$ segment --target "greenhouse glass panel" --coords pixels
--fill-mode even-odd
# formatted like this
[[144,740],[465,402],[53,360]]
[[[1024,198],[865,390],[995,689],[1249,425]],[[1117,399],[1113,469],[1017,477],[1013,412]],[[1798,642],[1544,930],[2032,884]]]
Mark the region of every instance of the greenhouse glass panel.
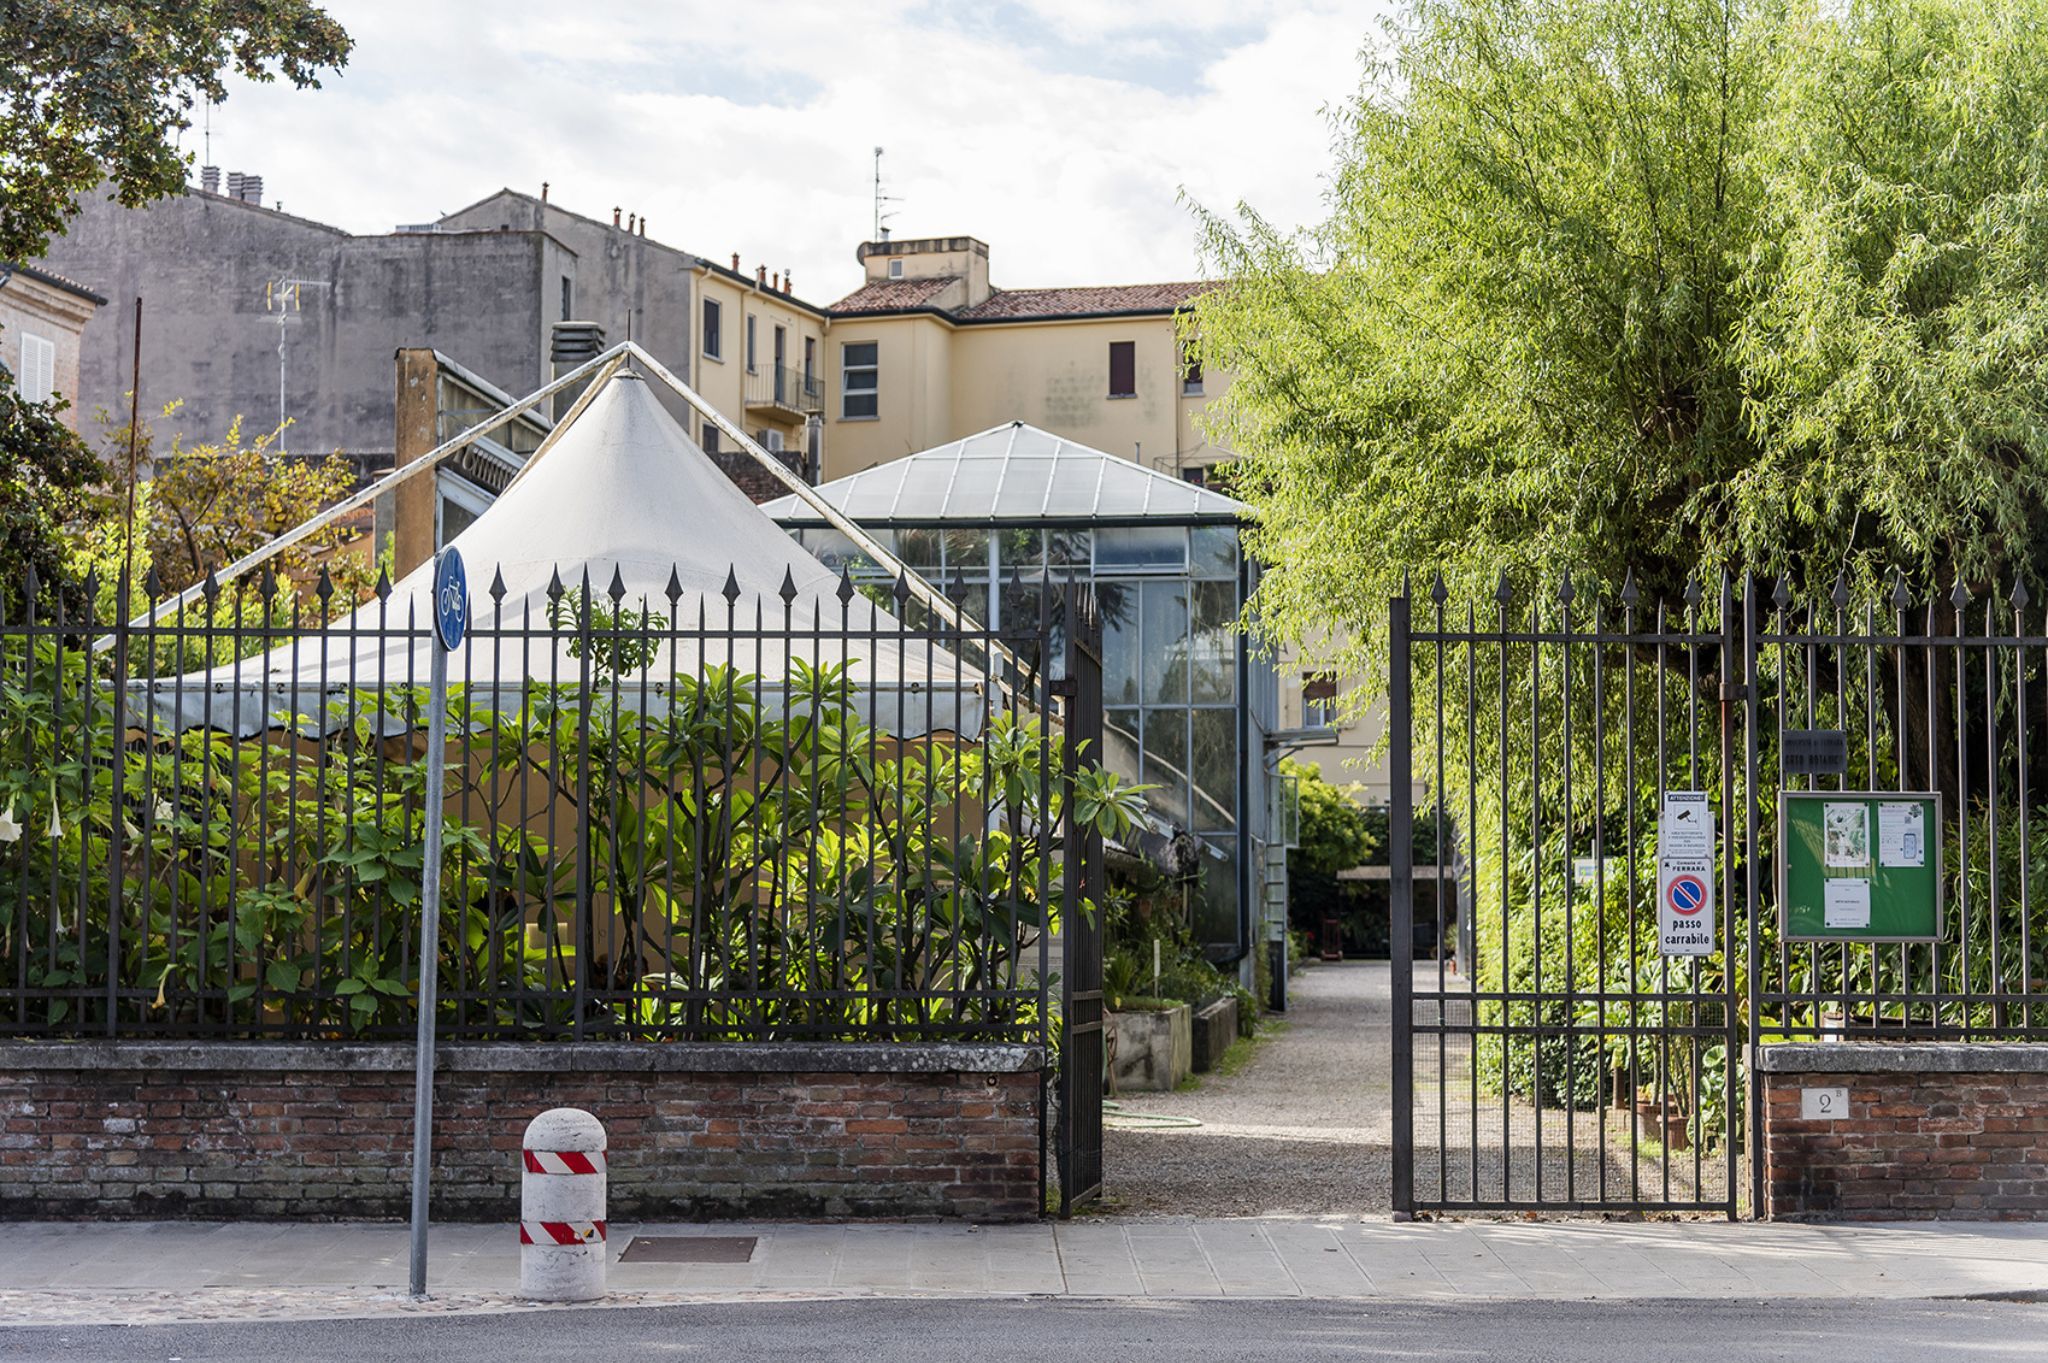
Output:
[[1138,584],[1098,584],[1098,598],[1103,624],[1104,697],[1109,704],[1134,704],[1140,700],[1140,680],[1142,672],[1141,631],[1137,608]]
[[1098,571],[1183,572],[1187,565],[1187,532],[1182,528],[1147,527],[1099,529],[1095,536],[1095,565]]
[[1186,703],[1188,699],[1188,664],[1189,630],[1187,596],[1188,584],[1178,581],[1148,581],[1140,586],[1143,616],[1141,665],[1143,698],[1147,704]]
[[1214,943],[1235,942],[1239,934],[1238,854],[1235,839],[1205,838],[1206,849],[1201,859],[1201,869],[1193,897],[1193,925],[1197,940]]
[[1236,578],[1238,570],[1238,533],[1235,527],[1200,526],[1191,530],[1190,575],[1201,578]]
[[1237,715],[1234,708],[1195,709],[1192,721],[1192,775],[1199,793],[1194,803],[1197,829],[1230,828],[1237,824]]
[[1191,679],[1191,699],[1196,703],[1233,703],[1236,697],[1237,651],[1240,639],[1233,627],[1237,616],[1236,584],[1225,580],[1192,583],[1193,604],[1189,648]]
[[1157,788],[1146,793],[1146,799],[1160,817],[1179,827],[1189,827],[1188,711],[1181,707],[1153,708],[1144,710],[1142,742],[1145,761],[1140,780]]

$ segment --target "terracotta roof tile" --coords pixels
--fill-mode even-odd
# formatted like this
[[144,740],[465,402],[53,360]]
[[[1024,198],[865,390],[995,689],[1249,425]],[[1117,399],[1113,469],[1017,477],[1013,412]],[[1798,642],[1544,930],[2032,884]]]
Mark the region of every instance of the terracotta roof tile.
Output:
[[955,314],[963,320],[1021,319],[1174,310],[1215,286],[1209,282],[1192,281],[1170,283],[1030,289],[998,290],[980,304]]
[[888,312],[930,306],[930,301],[957,282],[956,276],[938,276],[929,278],[885,280],[871,282],[830,306],[829,311],[835,314],[852,314]]

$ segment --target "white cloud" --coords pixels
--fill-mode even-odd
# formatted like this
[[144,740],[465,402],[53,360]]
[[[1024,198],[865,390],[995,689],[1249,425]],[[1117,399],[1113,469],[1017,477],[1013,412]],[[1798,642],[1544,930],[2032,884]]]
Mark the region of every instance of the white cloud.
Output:
[[329,7],[358,43],[348,70],[317,92],[242,85],[214,116],[214,161],[266,175],[266,194],[292,212],[365,233],[434,218],[506,185],[532,192],[548,180],[557,203],[600,217],[614,205],[648,216],[653,237],[722,260],[737,248],[747,263],[794,269],[800,295],[826,302],[858,284],[853,248],[870,233],[872,148],[882,143],[897,236],[968,232],[991,242],[995,281],[1010,286],[1184,278],[1196,271],[1192,224],[1178,191],[1220,208],[1245,199],[1282,224],[1314,219],[1331,159],[1323,108],[1349,98],[1358,81],[1357,57],[1391,0],[1041,0],[960,15],[918,0],[733,4],[700,0],[656,6],[597,0],[570,8],[550,0],[332,0]]

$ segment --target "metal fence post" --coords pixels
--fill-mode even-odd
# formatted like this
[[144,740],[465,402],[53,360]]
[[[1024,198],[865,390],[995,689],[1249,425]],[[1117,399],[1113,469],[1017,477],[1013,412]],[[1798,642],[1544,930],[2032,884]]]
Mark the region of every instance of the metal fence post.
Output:
[[1390,600],[1389,667],[1390,847],[1390,917],[1393,1144],[1392,1159],[1393,1218],[1397,1221],[1412,1220],[1414,1212],[1414,1173],[1412,1003],[1413,935],[1412,792],[1413,736],[1410,663],[1410,596],[1405,579],[1400,594]]
[[1759,899],[1757,788],[1759,762],[1760,686],[1757,675],[1758,656],[1755,578],[1745,573],[1743,584],[1743,673],[1746,689],[1744,708],[1744,822],[1746,950],[1747,1041],[1743,1061],[1748,1117],[1746,1136],[1751,1169],[1751,1218],[1761,1219],[1765,1214],[1762,1126],[1762,1091],[1756,1080],[1761,1020],[1759,922],[1762,911]]

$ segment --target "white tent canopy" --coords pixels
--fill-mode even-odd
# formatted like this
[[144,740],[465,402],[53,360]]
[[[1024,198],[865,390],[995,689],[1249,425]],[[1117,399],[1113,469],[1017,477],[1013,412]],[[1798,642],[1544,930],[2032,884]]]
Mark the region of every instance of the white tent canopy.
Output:
[[[686,433],[638,376],[620,370],[559,435],[559,439],[453,542],[464,558],[471,587],[471,640],[450,659],[450,685],[467,686],[475,705],[494,693],[513,705],[528,681],[577,686],[587,666],[568,634],[550,626],[551,586],[585,589],[606,608],[616,587],[625,613],[650,612],[668,635],[646,666],[615,681],[622,703],[664,696],[669,676],[693,677],[720,665],[760,676],[764,693],[778,689],[794,661],[849,665],[871,722],[903,737],[940,729],[977,737],[988,705],[982,675],[857,594],[842,603],[840,576],[805,551],[746,497]],[[352,690],[426,684],[430,666],[433,562],[429,559],[397,583],[387,598],[257,657],[180,677],[131,685],[160,722],[250,734],[285,723],[306,732],[325,732],[342,720],[333,699]]]

